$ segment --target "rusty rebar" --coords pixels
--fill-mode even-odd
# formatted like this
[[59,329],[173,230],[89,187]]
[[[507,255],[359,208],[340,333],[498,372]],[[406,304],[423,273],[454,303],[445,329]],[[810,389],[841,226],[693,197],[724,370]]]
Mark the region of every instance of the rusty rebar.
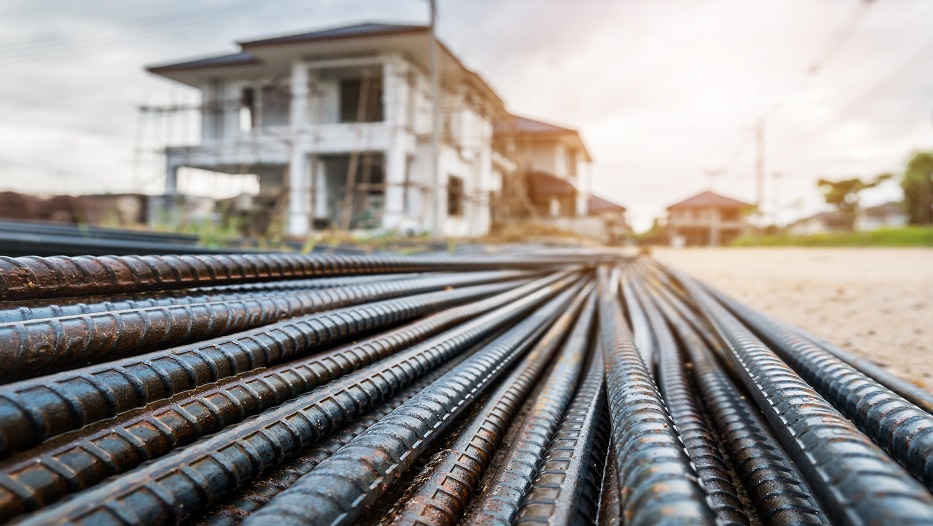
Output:
[[370,365],[269,410],[256,417],[230,427],[189,447],[174,451],[111,482],[101,484],[69,500],[54,504],[24,518],[23,524],[42,524],[52,520],[96,524],[103,522],[134,524],[141,522],[177,522],[218,496],[231,490],[270,467],[277,464],[359,416],[449,359],[459,354],[492,332],[512,321],[577,280],[572,276],[565,276],[501,308],[463,324],[419,345]]

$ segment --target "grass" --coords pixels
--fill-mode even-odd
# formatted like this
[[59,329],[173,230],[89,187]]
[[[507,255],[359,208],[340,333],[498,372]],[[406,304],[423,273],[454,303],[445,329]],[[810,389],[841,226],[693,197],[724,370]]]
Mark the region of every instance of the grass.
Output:
[[803,236],[777,235],[769,235],[758,237],[753,235],[737,238],[730,246],[793,246],[816,247],[933,247],[933,226],[911,226],[906,228],[876,230],[871,232],[836,232]]

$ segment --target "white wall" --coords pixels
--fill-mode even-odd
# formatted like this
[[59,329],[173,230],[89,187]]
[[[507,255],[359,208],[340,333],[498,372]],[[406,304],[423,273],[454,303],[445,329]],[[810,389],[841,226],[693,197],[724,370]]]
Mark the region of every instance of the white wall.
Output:
[[[260,87],[273,79],[228,80],[219,79],[201,88],[206,100],[226,100],[222,116],[212,119],[205,115],[201,145],[185,150],[184,160],[178,150],[169,164],[184,164],[186,159],[196,158],[204,164],[222,164],[264,157],[264,161],[291,165],[293,188],[297,182],[300,195],[292,195],[289,208],[290,232],[295,235],[306,233],[311,217],[320,215],[313,208],[325,206],[314,186],[321,190],[323,180],[312,167],[314,155],[347,154],[354,151],[382,151],[386,160],[386,199],[383,228],[389,230],[430,230],[434,224],[430,199],[437,199],[442,215],[442,233],[453,236],[483,235],[490,227],[489,193],[502,187],[501,176],[494,172],[492,158],[492,124],[489,103],[465,85],[457,85],[443,93],[442,111],[450,123],[450,141],[442,145],[439,161],[440,187],[431,196],[422,188],[434,182],[429,141],[431,126],[431,105],[429,83],[426,74],[398,53],[367,57],[336,58],[330,62],[359,62],[360,66],[381,68],[383,75],[384,122],[364,123],[339,123],[339,75],[332,75],[316,66],[327,62],[293,63],[289,85],[297,82],[309,87],[307,96],[301,95],[301,108],[293,98],[288,126],[240,131],[239,102],[243,87],[253,87],[257,102],[261,100]],[[448,217],[446,180],[451,175],[463,178],[465,197],[463,217]],[[217,146],[223,144],[235,145],[230,150]],[[317,195],[313,204],[305,195]],[[258,152],[274,152],[274,160],[267,154]],[[406,171],[410,185],[405,189]]]

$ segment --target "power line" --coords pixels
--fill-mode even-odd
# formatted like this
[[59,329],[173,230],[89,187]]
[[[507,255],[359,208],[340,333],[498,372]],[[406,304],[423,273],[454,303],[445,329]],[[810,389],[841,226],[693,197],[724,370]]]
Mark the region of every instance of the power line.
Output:
[[[69,39],[65,42],[49,48],[0,50],[0,61],[35,60],[60,58],[78,53],[88,53],[99,49],[132,47],[141,44],[160,43],[169,36],[172,41],[196,39],[203,37],[216,38],[219,30],[227,30],[246,25],[254,25],[258,22],[270,22],[286,19],[291,22],[301,15],[312,13],[319,15],[338,16],[357,12],[364,0],[345,0],[338,3],[328,4],[327,9],[314,5],[280,5],[271,9],[264,7],[249,10],[227,12],[214,16],[208,21],[177,19],[164,27],[160,26],[145,30],[86,38]],[[178,31],[188,28],[192,29],[188,31]]]

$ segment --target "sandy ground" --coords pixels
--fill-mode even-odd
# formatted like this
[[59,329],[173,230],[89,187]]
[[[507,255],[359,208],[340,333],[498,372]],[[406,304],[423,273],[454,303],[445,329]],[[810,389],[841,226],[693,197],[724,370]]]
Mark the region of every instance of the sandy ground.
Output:
[[933,391],[933,249],[724,248],[720,249],[654,249],[653,256],[663,263],[676,267],[759,309],[800,326],[811,332],[875,362],[894,373]]

